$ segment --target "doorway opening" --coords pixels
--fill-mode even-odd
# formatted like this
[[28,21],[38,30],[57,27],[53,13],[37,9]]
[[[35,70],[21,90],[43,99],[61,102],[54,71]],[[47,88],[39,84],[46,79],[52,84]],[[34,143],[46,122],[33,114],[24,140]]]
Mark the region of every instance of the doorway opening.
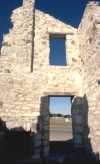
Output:
[[51,94],[47,94],[47,96],[43,96],[41,99],[41,104],[42,124],[43,125],[42,129],[41,156],[46,157],[48,157],[48,160],[54,160],[56,161],[60,159],[65,161],[66,160],[71,160],[76,159],[74,160],[81,159],[87,159],[87,154],[86,156],[87,151],[86,148],[88,144],[88,136],[89,132],[88,123],[88,106],[86,98],[74,95],[68,95],[64,93],[64,95],[60,95],[60,93],[50,95],[52,94],[50,93]]
[[70,96],[49,96],[49,139],[50,153],[53,154],[64,154],[66,151],[67,146],[70,145],[70,146],[73,145],[73,139],[72,122],[72,118],[71,105],[72,97]]

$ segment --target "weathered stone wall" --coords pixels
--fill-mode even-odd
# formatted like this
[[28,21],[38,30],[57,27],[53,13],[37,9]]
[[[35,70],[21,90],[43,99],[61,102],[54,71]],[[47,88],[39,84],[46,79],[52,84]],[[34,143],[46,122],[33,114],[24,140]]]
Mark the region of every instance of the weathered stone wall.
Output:
[[[55,19],[47,14],[45,14],[37,10],[36,9],[35,24],[35,29],[34,50],[34,57],[33,72],[35,80],[38,81],[37,86],[36,94],[40,97],[44,95],[48,94],[57,93],[68,93],[74,95],[74,94],[79,95],[81,95],[81,79],[80,60],[78,54],[78,47],[77,34],[77,30]],[[67,66],[55,66],[49,65],[49,52],[50,54],[49,35],[52,33],[66,34],[66,44],[67,46],[66,51],[66,55],[68,55],[69,63]],[[72,59],[74,58],[75,60]],[[39,110],[41,109],[36,109]]]
[[[13,120],[11,126],[11,127],[15,126],[22,125],[21,123],[23,119],[21,119],[25,116],[30,123],[33,116],[38,116],[40,112],[41,96],[42,96],[54,93],[58,95],[59,91],[62,95],[64,93],[74,95],[81,95],[81,75],[80,59],[78,55],[78,45],[79,45],[77,37],[77,29],[65,24],[42,12],[36,10],[35,15],[35,29],[34,50],[33,72],[30,73],[32,49],[33,43],[32,45],[33,29],[33,16],[34,16],[33,12],[34,6],[32,6],[33,1],[25,1],[23,7],[19,8],[14,11],[12,17],[13,25],[13,29],[4,37],[3,46],[1,52],[0,62],[1,64],[0,72],[1,76],[0,82],[0,86],[1,93],[0,97],[1,103],[1,116],[5,121],[10,123],[10,116]],[[68,66],[49,66],[49,54],[50,50],[49,45],[49,33],[58,33],[66,35],[66,55],[68,55]],[[20,121],[16,120],[18,117]],[[30,122],[29,120],[30,116]]]
[[[31,130],[36,132],[35,149],[35,153],[36,157],[39,157],[43,144],[44,150],[43,148],[42,153],[46,156],[48,155],[49,147],[49,112],[48,95],[69,95],[82,96],[82,90],[81,64],[79,54],[79,43],[77,35],[77,29],[63,23],[49,15],[44,13],[37,10],[34,11],[34,0],[23,1],[23,6],[15,10],[12,15],[13,27],[5,37],[4,35],[3,46],[1,51],[0,62],[0,111],[1,109],[0,115],[1,119],[6,122],[8,128],[22,127],[27,130]],[[65,34],[66,38],[66,55],[68,59],[68,66],[53,66],[49,65],[49,56],[50,50],[49,39],[49,35],[52,33]],[[35,38],[33,37],[35,33]]]
[[10,29],[9,34],[5,35],[3,41],[3,45],[1,50],[0,63],[0,113],[0,117],[5,121],[8,128],[18,127],[21,126],[29,131],[30,125],[28,124],[32,124],[33,120],[33,108],[34,104],[33,99],[36,99],[34,98],[34,94],[32,91],[32,86],[34,86],[33,81],[33,76],[30,72],[31,66],[31,61],[33,41],[33,34],[34,14],[34,0],[26,0],[23,2],[23,6],[15,10],[14,10],[12,15],[11,20],[13,23],[13,27],[14,28]]
[[86,9],[81,23],[79,29],[80,50],[81,59],[82,59],[83,79],[83,93],[85,96],[87,100],[88,104],[88,125],[90,130],[89,134],[90,142],[94,153],[100,153],[100,100],[99,102],[100,96],[100,53],[100,7],[97,2],[92,2],[90,3],[89,3]]
[[[82,85],[81,68],[81,64],[79,56],[79,44],[77,34],[77,29],[65,24],[49,15],[37,10],[36,9],[35,16],[35,27],[34,52],[33,73],[36,81],[38,82],[35,84],[37,89],[33,93],[39,97],[35,111],[40,111],[40,107],[42,102],[41,101],[41,97],[43,97],[44,103],[43,107],[42,105],[42,109],[44,108],[45,113],[45,117],[44,118],[48,120],[48,102],[46,96],[44,99],[44,96],[55,95],[70,95],[81,96],[82,92],[81,87],[82,89],[81,83]],[[68,59],[68,65],[66,66],[57,66],[49,65],[49,57],[50,51],[49,38],[50,34],[65,34],[66,38],[66,55]],[[42,134],[46,136],[46,138],[42,140],[45,141],[45,145],[47,144],[48,146],[48,130],[49,122],[44,120],[46,127],[44,127],[44,134]],[[48,153],[48,148],[46,148],[45,153],[49,154]]]
[[[80,66],[80,62],[78,50],[78,44],[77,33],[77,29],[75,29],[70,26],[63,23],[49,15],[44,13],[37,10],[36,9],[35,24],[35,45],[34,50],[35,48],[34,57],[33,73],[38,75],[37,76],[41,92],[64,92],[75,93],[80,94],[81,86],[81,79],[80,72],[81,74]],[[52,34],[65,34],[66,38],[66,56],[68,56],[68,65],[66,66],[55,66],[49,65],[49,56],[50,50],[49,39],[49,35]]]

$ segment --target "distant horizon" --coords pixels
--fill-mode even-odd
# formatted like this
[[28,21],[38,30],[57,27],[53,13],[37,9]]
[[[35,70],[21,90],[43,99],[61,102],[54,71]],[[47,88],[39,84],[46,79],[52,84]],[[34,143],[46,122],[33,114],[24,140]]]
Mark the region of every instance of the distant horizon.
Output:
[[[49,112],[49,114],[57,114],[66,115],[70,115],[70,113],[66,114],[60,113],[56,113],[52,112],[54,113]],[[69,108],[69,110],[70,110],[70,109]],[[64,110],[63,109],[63,111],[64,111]]]

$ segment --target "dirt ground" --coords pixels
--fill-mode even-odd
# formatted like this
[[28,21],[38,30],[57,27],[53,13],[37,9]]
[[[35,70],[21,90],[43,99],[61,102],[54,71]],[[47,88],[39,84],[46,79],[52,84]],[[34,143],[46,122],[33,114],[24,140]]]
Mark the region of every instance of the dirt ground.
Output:
[[71,121],[69,122],[65,122],[65,119],[62,117],[58,118],[54,117],[56,118],[52,117],[54,118],[50,118],[50,141],[64,141],[69,140],[73,138],[72,131],[72,122]]

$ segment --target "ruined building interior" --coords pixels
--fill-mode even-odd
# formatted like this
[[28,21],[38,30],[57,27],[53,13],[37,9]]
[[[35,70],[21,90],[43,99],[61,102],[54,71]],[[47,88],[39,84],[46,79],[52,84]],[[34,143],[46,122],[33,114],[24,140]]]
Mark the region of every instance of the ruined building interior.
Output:
[[[95,154],[100,153],[100,79],[100,8],[99,2],[93,1],[89,2],[86,7],[80,24],[78,28],[75,28],[67,24],[66,24],[44,12],[35,9],[35,0],[23,0],[23,5],[13,11],[11,18],[13,24],[13,28],[9,30],[8,34],[4,35],[1,51],[0,60],[0,118],[5,122],[8,129],[22,127],[25,131],[30,131],[35,134],[34,141],[34,152],[32,156],[34,158],[40,158],[42,152],[42,157],[47,157],[49,154],[49,105],[48,96],[68,96],[72,97],[72,117],[73,139],[75,146],[83,146],[89,149],[89,142],[91,145],[92,150]],[[50,38],[52,37],[64,38],[66,47],[66,57],[69,61],[63,66],[50,65]],[[2,138],[1,133],[0,136]]]

